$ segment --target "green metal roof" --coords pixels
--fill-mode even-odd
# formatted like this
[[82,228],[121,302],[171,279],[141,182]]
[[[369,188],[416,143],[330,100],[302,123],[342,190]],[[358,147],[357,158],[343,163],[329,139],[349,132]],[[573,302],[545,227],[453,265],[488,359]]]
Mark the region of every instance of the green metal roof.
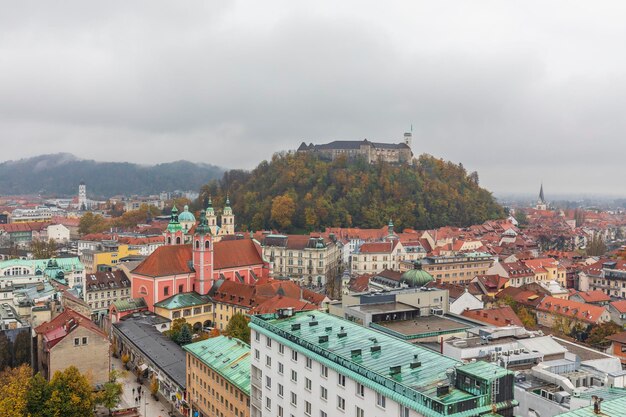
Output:
[[80,261],[78,257],[71,257],[67,258],[33,259],[13,259],[2,261],[0,261],[0,269],[18,266],[27,267],[33,269],[34,272],[39,271],[43,274],[46,269],[53,270],[61,270],[65,273],[84,270],[84,266]]
[[[512,373],[487,362],[482,365],[473,364],[466,370],[467,365],[422,347],[408,343],[383,333],[328,314],[316,312],[312,313],[299,313],[287,318],[277,318],[273,315],[253,316],[250,326],[256,331],[266,334],[295,349],[377,391],[427,416],[464,416],[466,411],[455,412],[455,405],[463,401],[476,400],[476,404],[468,415],[476,415],[479,409],[486,407],[484,411],[491,411],[491,405],[489,387],[491,382],[500,377]],[[437,384],[448,382],[446,371],[454,369],[458,372],[488,380],[483,392],[474,394],[451,386],[448,394],[437,396]],[[414,359],[422,363],[416,367],[409,366]],[[392,376],[392,367],[401,366],[395,369]]]
[[594,413],[593,405],[582,408],[557,415],[556,417],[594,417],[601,416],[620,417],[626,415],[626,397],[601,402],[601,414]]
[[224,336],[219,336],[198,342],[186,345],[182,348],[185,350],[223,377],[247,395],[250,396],[250,371],[251,367],[250,354],[250,346],[243,342],[237,339]]
[[180,293],[172,296],[159,302],[154,304],[154,307],[162,308],[170,310],[203,305],[210,303],[211,299],[207,296],[199,294],[195,292],[190,292],[186,293]]
[[178,217],[179,222],[185,221],[186,222],[194,222],[196,221],[195,217],[189,210],[189,209],[188,205],[185,205],[184,208],[183,212],[180,213]]
[[132,298],[130,299],[126,299],[117,301],[113,303],[116,309],[120,312],[132,310],[140,308],[147,307],[146,301],[142,298]]

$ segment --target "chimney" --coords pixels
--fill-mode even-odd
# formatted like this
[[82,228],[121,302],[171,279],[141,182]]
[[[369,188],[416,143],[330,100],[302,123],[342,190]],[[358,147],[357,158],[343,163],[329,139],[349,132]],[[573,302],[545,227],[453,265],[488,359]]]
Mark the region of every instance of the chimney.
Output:
[[594,414],[602,414],[601,409],[601,403],[603,400],[604,399],[594,395],[593,394],[592,398]]

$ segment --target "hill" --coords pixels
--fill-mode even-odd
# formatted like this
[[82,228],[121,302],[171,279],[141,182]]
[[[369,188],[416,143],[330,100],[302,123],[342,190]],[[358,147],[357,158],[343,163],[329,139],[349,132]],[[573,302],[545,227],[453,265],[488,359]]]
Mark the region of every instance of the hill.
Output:
[[[289,232],[322,229],[327,226],[379,228],[391,218],[399,229],[408,228],[424,229],[448,225],[465,226],[504,216],[504,209],[497,204],[491,193],[479,186],[477,173],[468,174],[462,165],[444,161],[424,154],[412,165],[369,164],[362,160],[353,161],[338,159],[334,161],[321,160],[312,154],[297,153],[275,154],[270,162],[264,161],[250,172],[235,170],[227,171],[221,180],[213,181],[202,187],[200,201],[206,202],[207,195],[212,195],[215,208],[222,208],[225,194],[228,190],[239,228],[257,230],[275,228]],[[196,208],[203,204],[196,202]]]
[[135,194],[154,194],[163,191],[186,190],[197,190],[209,180],[221,177],[225,170],[215,166],[182,161],[147,166],[124,162],[101,162],[79,159],[69,153],[60,153],[0,163],[0,194],[32,194],[39,193],[47,195],[68,196],[76,195],[79,181],[86,182],[89,197],[108,197],[118,194],[130,195]]

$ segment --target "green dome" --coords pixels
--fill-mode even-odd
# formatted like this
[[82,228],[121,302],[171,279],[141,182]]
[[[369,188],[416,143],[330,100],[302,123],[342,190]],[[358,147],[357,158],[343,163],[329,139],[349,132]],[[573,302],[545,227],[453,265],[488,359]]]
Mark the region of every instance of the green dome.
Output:
[[184,207],[184,211],[179,214],[178,217],[179,222],[191,222],[195,223],[196,220],[194,215],[189,211],[189,208],[186,204]]
[[413,288],[425,286],[425,285],[434,280],[434,278],[427,272],[421,269],[421,264],[417,263],[414,269],[404,272],[401,277],[401,282],[406,283],[408,286]]

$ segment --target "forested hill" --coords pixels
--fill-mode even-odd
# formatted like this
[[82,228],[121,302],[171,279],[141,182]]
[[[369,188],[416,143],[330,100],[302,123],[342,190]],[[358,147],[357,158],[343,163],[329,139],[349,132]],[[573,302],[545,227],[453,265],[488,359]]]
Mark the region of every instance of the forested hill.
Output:
[[147,166],[124,162],[101,162],[79,159],[70,154],[60,153],[0,163],[0,194],[37,194],[67,196],[76,196],[80,181],[84,181],[87,185],[88,198],[104,198],[119,194],[128,195],[138,194],[143,195],[154,194],[163,191],[186,190],[197,190],[209,180],[222,177],[224,169],[214,166],[183,161]]
[[211,195],[215,209],[221,209],[227,191],[241,231],[275,228],[288,232],[318,230],[328,226],[379,228],[392,219],[399,230],[406,228],[426,229],[447,225],[465,226],[504,216],[504,211],[489,192],[478,185],[478,174],[468,174],[462,166],[423,154],[414,165],[393,165],[382,163],[371,165],[363,161],[350,161],[339,159],[331,162],[322,160],[311,154],[276,154],[270,162],[264,161],[250,172],[235,170],[227,171],[220,181],[212,181],[202,188],[196,209]]

